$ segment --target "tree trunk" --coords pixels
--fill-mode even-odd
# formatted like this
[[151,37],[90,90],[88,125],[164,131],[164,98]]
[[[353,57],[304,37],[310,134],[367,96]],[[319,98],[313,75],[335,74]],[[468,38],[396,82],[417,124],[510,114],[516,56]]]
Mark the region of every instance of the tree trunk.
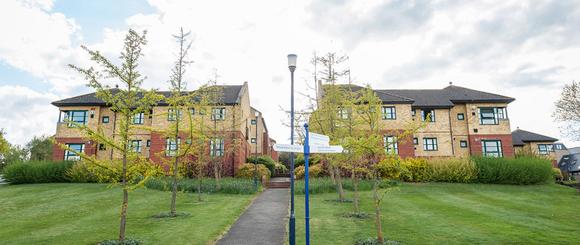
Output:
[[381,215],[380,204],[381,201],[378,194],[378,182],[379,181],[375,180],[373,186],[373,195],[375,207],[375,218],[377,233],[377,239],[379,244],[383,244],[384,243],[384,239],[382,231]]
[[[125,131],[125,137],[123,137],[124,145],[124,150],[122,160],[122,184],[121,184],[123,191],[123,200],[121,210],[120,224],[119,235],[119,239],[122,244],[125,241],[126,223],[128,204],[128,194],[127,171],[127,156],[129,149],[129,142],[127,137],[129,130],[129,122],[130,116],[126,114],[125,119],[125,126],[123,130]],[[129,90],[131,88],[129,85]]]
[[337,190],[339,197],[339,201],[342,202],[345,200],[344,196],[344,192],[340,170],[338,167],[334,167]]
[[218,160],[219,161],[215,161],[214,166],[214,177],[216,181],[216,189],[219,190],[221,189],[221,185],[220,180],[221,178],[220,171],[221,173],[219,165],[220,164],[222,163]]
[[358,214],[360,213],[359,202],[358,183],[358,179],[356,176],[354,168],[351,175],[353,185],[354,193],[353,204],[354,202],[355,213]]
[[202,178],[201,173],[198,178],[198,185],[197,187],[198,191],[197,189],[198,195],[198,201],[202,202],[202,190],[201,192],[202,184]]
[[178,183],[177,181],[178,169],[178,165],[179,157],[176,156],[173,168],[173,176],[172,191],[172,195],[170,211],[171,216],[176,216],[176,199]]
[[333,185],[336,185],[336,182],[334,170],[333,166],[329,163],[330,162],[325,160],[327,159],[323,158],[325,163],[327,164],[328,171]]

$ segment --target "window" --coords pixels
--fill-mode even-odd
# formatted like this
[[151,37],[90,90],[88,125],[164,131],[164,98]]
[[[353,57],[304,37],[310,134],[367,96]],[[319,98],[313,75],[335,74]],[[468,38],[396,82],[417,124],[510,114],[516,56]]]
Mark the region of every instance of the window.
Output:
[[395,120],[396,118],[396,111],[395,107],[391,106],[389,107],[382,107],[382,119],[385,120]]
[[99,144],[99,150],[102,151],[106,150],[106,148],[105,144],[101,144],[103,143]]
[[176,109],[168,109],[168,121],[174,121],[179,117],[180,120],[182,116],[182,111],[180,109],[174,110]]
[[254,119],[251,120],[251,125],[256,125],[257,121]]
[[348,109],[344,108],[339,108],[338,113],[338,117],[341,119],[349,119],[349,113]]
[[483,156],[488,157],[501,157],[503,156],[501,144],[501,141],[497,140],[482,140],[482,152]]
[[468,145],[467,141],[463,140],[461,140],[460,143],[460,147],[463,148],[467,148],[468,146]]
[[256,138],[251,138],[251,143],[256,143],[257,142]]
[[66,123],[68,123],[68,127],[75,127],[74,123],[79,124],[86,125],[88,121],[88,111],[84,110],[78,110],[74,111],[61,111],[60,118],[59,122]]
[[438,150],[437,139],[438,138],[423,138],[423,149],[426,151],[436,151]]
[[396,137],[392,136],[384,136],[384,143],[385,151],[389,154],[398,154],[398,145]]
[[130,146],[132,151],[135,152],[140,153],[141,151],[142,145],[142,141],[140,140],[132,140]]
[[425,109],[421,110],[421,117],[422,121],[436,122],[435,114],[435,110],[433,109]]
[[212,111],[211,119],[214,120],[224,120],[225,118],[225,111],[226,109],[222,107],[223,108],[213,108]]
[[538,144],[538,150],[539,154],[544,155],[546,155],[550,153],[550,152],[554,152],[554,146],[551,144]]
[[418,138],[414,137],[416,138],[413,138],[413,143],[414,145],[418,145],[419,143]]
[[64,160],[67,161],[76,161],[80,160],[80,156],[75,153],[76,152],[80,152],[80,153],[84,152],[84,144],[80,143],[70,143],[72,144],[67,144],[65,145],[73,151],[65,150]]
[[412,109],[414,110],[411,110],[411,114],[412,116],[416,116],[416,110]]
[[189,111],[191,116],[194,116],[196,111],[195,112],[195,108],[190,108]]
[[498,107],[497,110],[497,118],[500,119],[508,119],[507,116],[507,111],[505,107]]
[[564,145],[560,143],[559,144],[555,144],[554,147],[556,150],[563,150],[564,149]]
[[140,112],[142,113],[137,113],[132,116],[132,120],[131,120],[133,124],[143,124],[144,122],[144,113]]
[[102,123],[109,123],[109,116],[103,116],[102,119]]
[[213,156],[223,156],[224,154],[224,142],[223,138],[215,138],[211,140],[210,145],[210,155]]
[[464,120],[465,118],[465,117],[464,113],[458,113],[457,115],[457,119],[460,120]]
[[147,140],[146,143],[146,147],[150,147],[151,145],[151,140]]
[[496,125],[498,124],[497,109],[498,108],[479,108],[480,120],[480,124],[485,125]]
[[178,146],[180,143],[180,138],[177,138],[177,142],[174,138],[167,138],[166,141],[166,148],[165,153],[166,151],[166,156],[176,156],[178,150]]

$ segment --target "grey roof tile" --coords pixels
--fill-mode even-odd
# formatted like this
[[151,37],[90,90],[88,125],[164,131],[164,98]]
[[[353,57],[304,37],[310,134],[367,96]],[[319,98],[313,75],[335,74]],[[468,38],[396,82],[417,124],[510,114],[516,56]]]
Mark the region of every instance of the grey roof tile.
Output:
[[543,135],[523,130],[519,129],[516,129],[516,130],[512,132],[512,144],[515,146],[519,146],[524,145],[525,142],[554,142],[558,141],[558,139]]

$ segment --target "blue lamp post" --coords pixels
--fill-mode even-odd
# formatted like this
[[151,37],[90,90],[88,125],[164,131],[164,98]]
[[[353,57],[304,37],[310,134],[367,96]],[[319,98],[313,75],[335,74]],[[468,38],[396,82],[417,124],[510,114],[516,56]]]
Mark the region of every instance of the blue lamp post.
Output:
[[[290,152],[290,178],[291,186],[290,184],[291,190],[291,208],[289,222],[289,245],[295,245],[295,225],[294,190],[294,153]],[[290,121],[291,134],[290,138],[291,140],[291,144],[294,144],[294,72],[296,68],[297,58],[297,54],[290,54],[286,57],[288,57],[288,65],[291,75],[291,123]]]

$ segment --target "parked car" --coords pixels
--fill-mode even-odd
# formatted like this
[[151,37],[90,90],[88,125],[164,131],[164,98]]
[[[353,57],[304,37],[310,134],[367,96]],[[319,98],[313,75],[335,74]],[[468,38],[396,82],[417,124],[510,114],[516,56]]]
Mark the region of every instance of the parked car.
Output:
[[558,164],[558,166],[562,172],[564,172],[572,174],[579,174],[580,172],[580,153],[577,153],[573,154],[563,155]]

